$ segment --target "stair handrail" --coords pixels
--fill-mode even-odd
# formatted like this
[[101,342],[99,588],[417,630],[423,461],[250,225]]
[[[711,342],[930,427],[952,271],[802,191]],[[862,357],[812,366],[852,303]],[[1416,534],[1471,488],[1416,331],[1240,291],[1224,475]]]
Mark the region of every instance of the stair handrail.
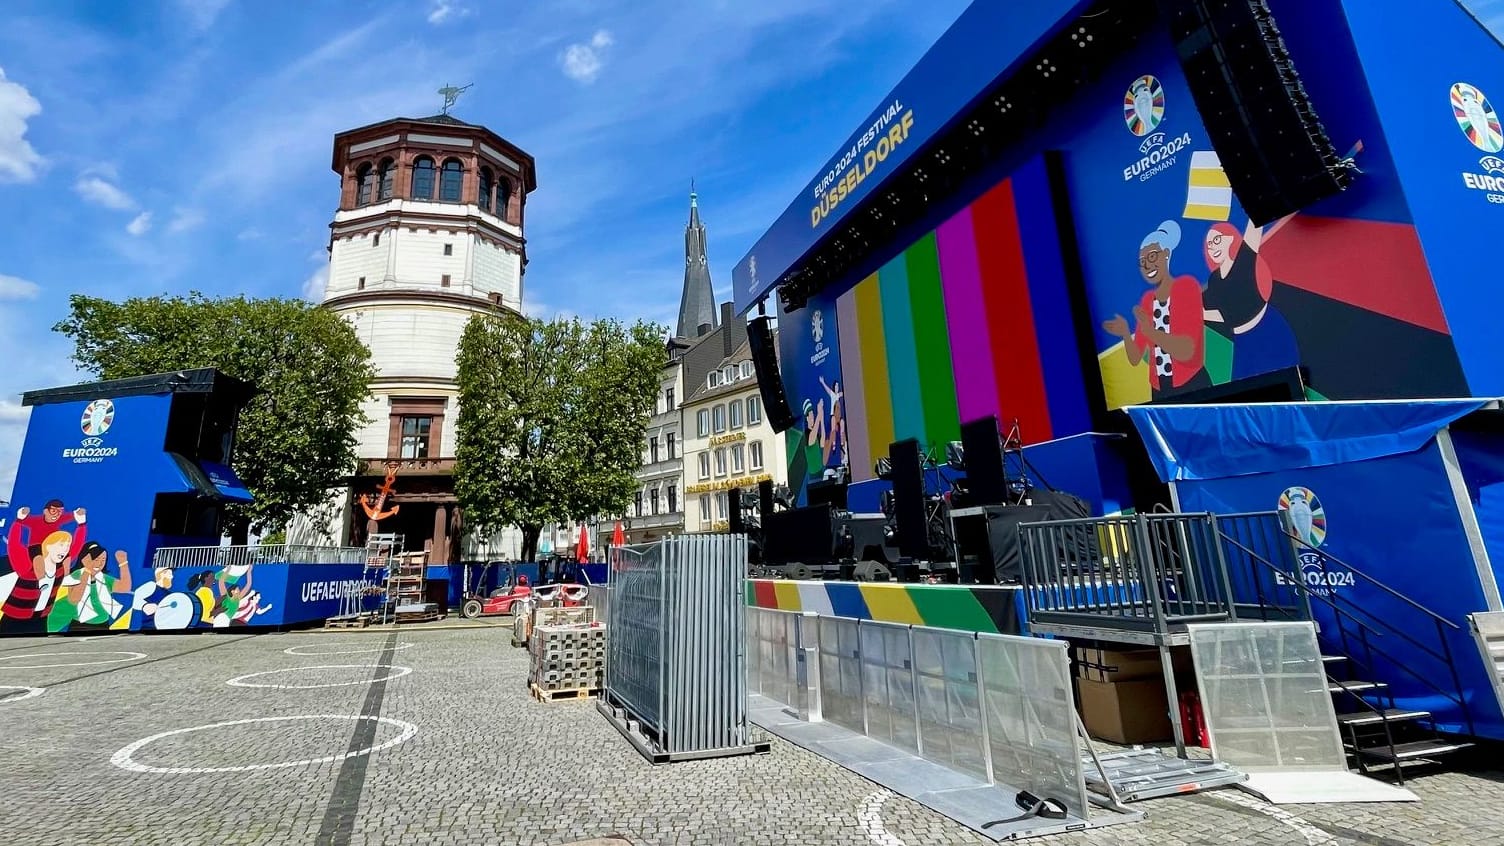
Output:
[[[1373,645],[1365,639],[1364,646],[1371,653],[1376,652],[1395,667],[1403,671],[1460,707],[1469,732],[1474,732],[1470,708],[1451,659],[1451,650],[1442,631],[1438,625],[1438,638],[1444,651],[1439,653],[1414,638],[1398,626],[1367,614],[1373,623],[1366,622],[1356,614],[1341,607],[1331,598],[1317,593],[1298,579],[1291,578],[1288,584],[1309,600],[1314,599],[1329,607],[1339,618],[1348,617],[1364,629],[1382,636],[1386,634],[1377,627],[1382,626],[1431,656],[1448,664],[1452,677],[1454,689],[1450,691],[1437,684],[1425,675],[1411,668],[1388,651]],[[1249,559],[1278,574],[1287,575],[1282,568],[1219,530],[1218,535],[1226,542],[1236,547],[1247,555]],[[1412,601],[1411,604],[1433,616],[1438,624],[1451,623]],[[1359,696],[1354,696],[1367,705],[1373,707]]]
[[1318,548],[1292,532],[1281,522],[1280,529],[1287,537],[1298,545],[1320,556],[1324,559],[1332,561],[1396,598],[1447,626],[1460,631],[1462,627],[1374,577],[1366,573],[1337,556]]

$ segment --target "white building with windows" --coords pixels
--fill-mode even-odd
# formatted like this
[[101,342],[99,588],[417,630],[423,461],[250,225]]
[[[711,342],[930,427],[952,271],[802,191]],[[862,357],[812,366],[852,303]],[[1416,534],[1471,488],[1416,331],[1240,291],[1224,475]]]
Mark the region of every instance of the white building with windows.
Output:
[[[430,563],[516,556],[521,536],[512,529],[494,538],[476,538],[466,531],[453,489],[457,402],[456,346],[469,318],[478,313],[521,314],[526,256],[524,230],[525,198],[537,186],[533,157],[489,129],[443,114],[419,119],[397,118],[340,133],[334,139],[332,168],[340,177],[339,204],[330,227],[328,280],[321,305],[347,320],[370,350],[377,374],[363,408],[368,421],[357,433],[360,461],[347,487],[334,493],[328,515],[308,515],[289,526],[289,540],[310,543],[362,543],[369,529],[403,535],[408,550],[428,550]],[[393,493],[382,498],[381,520],[371,521],[359,498],[374,502],[387,473],[394,472]]]
[[[671,358],[660,374],[660,390],[654,412],[646,429],[642,463],[636,475],[641,485],[626,516],[624,532],[629,543],[644,542],[685,531],[682,504],[683,478],[681,409],[679,403],[683,395],[683,377],[682,346],[670,341],[668,348]],[[615,527],[605,526],[608,532]]]
[[764,479],[778,484],[786,481],[786,449],[784,436],[775,433],[767,420],[762,407],[760,391],[748,344],[744,341],[693,387],[683,406],[685,483],[684,487],[685,529],[689,532],[725,531],[729,525],[729,491],[734,488],[753,489]]

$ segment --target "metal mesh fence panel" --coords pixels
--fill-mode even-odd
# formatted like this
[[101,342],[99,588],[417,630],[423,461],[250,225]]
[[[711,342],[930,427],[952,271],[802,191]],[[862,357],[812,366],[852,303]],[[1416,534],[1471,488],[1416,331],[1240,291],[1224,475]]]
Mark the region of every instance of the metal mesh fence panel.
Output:
[[746,538],[734,535],[694,535],[669,538],[649,546],[625,548],[610,578],[607,695],[655,735],[656,747],[670,755],[743,747],[747,744],[747,610],[745,604]]

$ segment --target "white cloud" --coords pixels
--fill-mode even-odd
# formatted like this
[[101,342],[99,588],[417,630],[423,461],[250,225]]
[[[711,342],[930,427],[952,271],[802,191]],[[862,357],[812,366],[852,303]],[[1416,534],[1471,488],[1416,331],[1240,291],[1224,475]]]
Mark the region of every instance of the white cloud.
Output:
[[127,225],[126,230],[130,235],[139,237],[147,232],[151,227],[151,223],[152,213],[148,211],[139,214]]
[[203,224],[205,217],[201,211],[194,209],[177,208],[173,218],[167,226],[167,231],[174,234],[188,231],[196,228]]
[[185,15],[191,27],[199,33],[210,29],[220,14],[229,4],[231,0],[178,0],[178,5]]
[[470,13],[469,9],[451,0],[431,0],[431,9],[427,19],[430,24],[438,25],[448,20],[464,17]]
[[0,181],[28,182],[35,178],[39,167],[43,164],[43,159],[25,138],[28,127],[27,121],[41,112],[40,104],[23,85],[8,80],[0,67]]
[[18,277],[0,274],[0,300],[28,300],[35,299],[40,291],[40,286],[33,282]]
[[98,175],[83,175],[75,182],[75,189],[82,198],[94,204],[117,210],[133,210],[136,206],[135,201],[125,192],[111,182]]
[[595,80],[604,66],[603,52],[615,43],[611,32],[603,29],[596,32],[588,42],[568,45],[560,56],[560,64],[565,75],[579,82],[589,83]]
[[329,277],[329,264],[324,264],[303,282],[302,295],[304,299],[314,302],[322,302]]

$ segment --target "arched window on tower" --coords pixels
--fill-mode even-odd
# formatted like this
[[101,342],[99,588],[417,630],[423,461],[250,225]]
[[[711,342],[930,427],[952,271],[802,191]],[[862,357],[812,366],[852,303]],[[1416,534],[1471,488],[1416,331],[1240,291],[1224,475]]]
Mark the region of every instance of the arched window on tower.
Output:
[[423,155],[413,162],[412,191],[412,200],[433,200],[435,168],[433,159]]
[[381,161],[377,169],[378,190],[377,195],[378,201],[391,200],[393,193],[394,169],[394,161],[390,157]]
[[478,204],[483,211],[490,211],[492,207],[492,192],[494,185],[493,173],[490,168],[482,166],[479,171]]
[[457,203],[461,201],[462,187],[462,165],[458,159],[448,159],[443,164],[440,185],[440,202]]
[[496,214],[504,220],[508,220],[509,206],[512,190],[511,182],[507,178],[502,178],[498,180],[496,192]]
[[356,171],[357,190],[356,205],[362,206],[371,202],[372,179],[372,167],[368,162],[359,166]]

